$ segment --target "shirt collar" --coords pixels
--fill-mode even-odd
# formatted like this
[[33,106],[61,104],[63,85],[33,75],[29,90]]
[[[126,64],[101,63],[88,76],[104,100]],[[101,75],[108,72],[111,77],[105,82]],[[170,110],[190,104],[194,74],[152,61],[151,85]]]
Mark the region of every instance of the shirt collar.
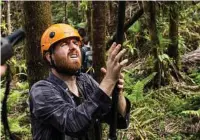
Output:
[[60,85],[65,89],[67,89],[68,88],[64,81],[59,78],[56,76],[51,72],[50,71],[49,77],[47,79],[56,83],[59,85]]

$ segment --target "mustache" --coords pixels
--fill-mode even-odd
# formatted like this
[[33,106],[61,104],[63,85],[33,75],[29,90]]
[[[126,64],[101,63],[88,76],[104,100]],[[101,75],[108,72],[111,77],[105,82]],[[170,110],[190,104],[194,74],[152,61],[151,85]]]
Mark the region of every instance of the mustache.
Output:
[[78,61],[73,62],[68,59],[67,59],[60,57],[56,57],[56,58],[55,60],[57,69],[59,72],[66,73],[70,72],[71,73],[75,72],[81,68],[81,61],[82,61],[80,57],[79,57]]

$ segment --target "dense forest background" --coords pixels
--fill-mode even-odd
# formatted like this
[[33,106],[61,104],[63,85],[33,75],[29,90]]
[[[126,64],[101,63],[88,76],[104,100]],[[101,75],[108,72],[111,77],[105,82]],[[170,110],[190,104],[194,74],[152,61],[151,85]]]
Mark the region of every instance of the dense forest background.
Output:
[[[125,79],[125,84],[124,93],[130,100],[132,104],[130,125],[128,129],[118,131],[118,139],[123,140],[129,139],[148,140],[162,139],[177,140],[195,140],[200,139],[200,2],[196,1],[185,1],[157,2],[153,1],[147,2],[127,1],[126,4],[124,34],[125,37],[123,45],[128,51],[125,57],[129,58],[129,65],[124,69]],[[11,66],[12,77],[11,88],[8,103],[8,118],[11,131],[18,140],[27,140],[31,139],[31,130],[28,103],[28,92],[31,85],[35,82],[45,77],[48,73],[48,68],[41,59],[40,52],[40,39],[43,32],[47,27],[54,23],[66,23],[71,25],[78,29],[85,28],[93,50],[93,68],[95,72],[94,78],[98,81],[101,81],[102,75],[99,68],[105,65],[106,55],[106,51],[114,39],[118,18],[117,20],[118,1],[54,1],[50,2],[18,1],[6,1],[1,1],[1,35],[6,36],[10,34],[18,28],[23,27],[26,32],[26,39],[14,47],[14,55],[7,63]],[[1,99],[3,98],[5,87],[5,77],[1,77]],[[107,139],[108,133],[108,127],[105,123],[103,133],[105,139]],[[1,124],[1,139],[5,139],[3,128]]]

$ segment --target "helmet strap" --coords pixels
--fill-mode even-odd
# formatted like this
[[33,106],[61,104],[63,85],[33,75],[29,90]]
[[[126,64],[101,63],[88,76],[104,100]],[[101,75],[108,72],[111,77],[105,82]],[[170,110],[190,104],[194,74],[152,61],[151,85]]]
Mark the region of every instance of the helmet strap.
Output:
[[54,60],[52,58],[53,51],[53,47],[51,47],[49,53],[50,51],[50,67],[55,68],[56,70],[56,66]]

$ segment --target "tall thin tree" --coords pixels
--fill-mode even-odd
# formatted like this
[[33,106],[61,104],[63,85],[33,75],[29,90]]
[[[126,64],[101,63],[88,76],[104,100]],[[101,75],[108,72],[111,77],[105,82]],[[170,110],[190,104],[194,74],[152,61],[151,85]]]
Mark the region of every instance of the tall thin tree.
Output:
[[41,79],[42,79],[48,75],[48,69],[46,64],[42,61],[42,57],[40,51],[40,41],[42,33],[44,32],[47,27],[51,25],[51,11],[50,2],[48,1],[43,1],[45,2],[39,1],[25,1],[24,4],[24,11],[25,23],[26,39],[26,43],[25,52],[27,68],[29,86],[31,86],[36,82]]
[[107,1],[107,19],[108,19],[106,24],[108,24],[105,26],[109,27],[107,29],[108,34],[111,36],[115,33],[116,33],[117,20],[118,20],[117,18],[118,6],[118,2],[116,1]]
[[154,71],[157,72],[157,73],[154,79],[154,86],[155,88],[159,88],[161,85],[161,71],[162,73],[161,63],[159,59],[160,52],[159,48],[160,42],[159,44],[159,39],[157,34],[156,17],[156,2],[151,1],[146,3],[148,7],[147,10],[148,8],[148,15],[149,31],[152,44],[153,50],[152,48],[154,59]]
[[105,18],[106,10],[106,2],[104,1],[98,2],[100,1],[92,1],[92,34],[93,58],[93,65],[95,72],[94,78],[99,82],[102,80],[103,76],[103,75],[100,70],[101,67],[105,66],[105,60],[106,44],[105,40],[106,34],[106,16]]
[[175,1],[171,1],[170,4],[169,19],[170,19],[169,32],[169,37],[171,41],[171,42],[168,49],[168,55],[172,58],[173,58],[174,61],[177,69],[179,70],[180,68],[180,59],[178,45],[178,32],[179,16],[179,10],[178,5]]
[[11,14],[10,10],[11,8],[10,4],[10,0],[8,0],[7,3],[7,24],[8,34],[10,34],[12,32],[11,27],[12,27],[11,24]]
[[90,42],[92,45],[92,43],[91,34],[92,36],[91,31],[91,25],[92,23],[91,18],[92,20],[91,15],[91,1],[88,1],[87,4],[86,16],[87,18],[87,35]]
[[65,15],[64,22],[67,23],[68,23],[67,16],[67,2],[65,1],[63,1],[64,5],[64,11]]

